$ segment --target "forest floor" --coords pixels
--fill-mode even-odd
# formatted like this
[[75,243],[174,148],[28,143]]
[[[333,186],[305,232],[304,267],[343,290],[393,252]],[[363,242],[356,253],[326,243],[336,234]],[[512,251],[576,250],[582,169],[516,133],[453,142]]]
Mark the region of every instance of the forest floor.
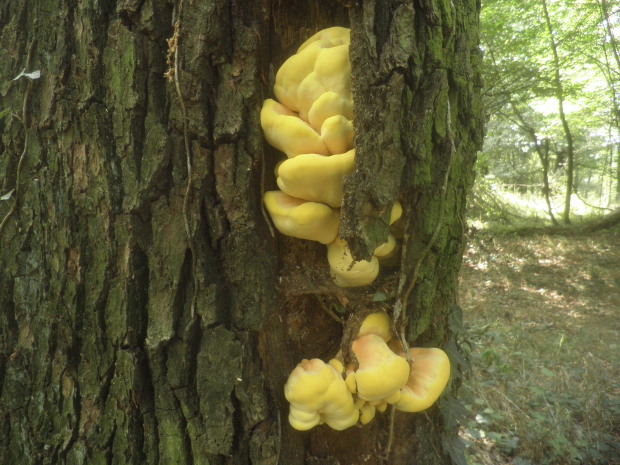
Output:
[[543,465],[620,464],[620,226],[612,229],[581,236],[526,236],[494,235],[489,232],[477,232],[470,237],[460,277],[460,304],[464,312],[464,321],[471,348],[471,369],[460,394],[472,413],[460,433],[468,444],[467,453],[469,465]]

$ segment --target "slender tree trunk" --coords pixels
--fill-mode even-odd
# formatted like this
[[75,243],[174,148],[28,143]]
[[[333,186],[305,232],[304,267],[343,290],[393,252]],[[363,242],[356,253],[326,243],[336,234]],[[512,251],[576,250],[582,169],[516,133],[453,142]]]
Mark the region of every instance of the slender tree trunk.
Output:
[[[603,21],[605,25],[606,33],[616,67],[614,68],[608,65],[605,75],[607,76],[608,82],[610,88],[613,112],[616,129],[620,131],[620,105],[618,104],[617,87],[619,81],[618,76],[620,72],[620,52],[618,49],[618,43],[610,18],[610,8],[608,0],[600,0],[599,4]],[[620,203],[620,143],[616,142],[615,146],[616,150],[616,201]]]
[[620,203],[620,144],[616,144],[616,202]]
[[542,147],[539,141],[536,131],[525,119],[522,113],[515,104],[511,101],[511,107],[518,119],[520,128],[525,132],[530,140],[534,145],[537,154],[542,168],[543,192],[547,207],[547,212],[554,226],[558,226],[558,222],[554,215],[550,197],[551,191],[549,181],[549,139],[544,139]]
[[[478,34],[479,5],[475,0],[367,1],[363,7],[315,1],[205,1],[125,0],[98,2],[13,0],[0,6],[0,115],[0,223],[0,458],[10,464],[327,464],[340,463],[445,465],[464,462],[456,433],[459,407],[455,399],[462,363],[458,349],[459,311],[455,304],[457,277],[463,249],[463,213],[482,136]],[[264,144],[258,116],[263,99],[272,96],[273,72],[310,34],[330,25],[351,26],[357,160],[355,174],[347,180],[341,235],[352,241],[359,257],[386,233],[375,219],[398,198],[406,211],[402,265],[389,269],[369,288],[344,291],[331,284],[323,245],[272,235],[262,207],[261,192],[275,183],[271,170],[281,156]],[[344,329],[320,308],[339,306],[350,319],[358,308],[375,305],[392,313],[410,344],[443,346],[452,360],[454,379],[442,402],[422,415],[380,415],[370,425],[338,432],[322,426],[304,434],[289,427],[283,385],[291,369],[303,358],[328,358],[339,349]],[[389,297],[385,303],[372,302],[377,289]],[[36,74],[11,80],[24,70]]]
[[554,37],[554,32],[547,6],[547,0],[541,0],[549,39],[550,47],[553,55],[554,83],[559,115],[565,136],[566,144],[566,190],[564,206],[564,210],[562,216],[563,224],[571,224],[570,216],[571,198],[574,188],[574,158],[573,137],[564,110],[564,93],[561,75],[561,67],[558,52],[557,42]]

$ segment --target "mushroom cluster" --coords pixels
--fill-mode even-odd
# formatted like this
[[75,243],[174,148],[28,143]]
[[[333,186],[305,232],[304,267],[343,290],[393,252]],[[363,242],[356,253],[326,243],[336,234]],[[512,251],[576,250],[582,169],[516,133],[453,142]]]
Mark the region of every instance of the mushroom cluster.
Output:
[[[376,249],[370,261],[354,261],[345,242],[338,238],[340,211],[343,195],[343,177],[354,170],[353,126],[352,121],[353,109],[349,55],[350,32],[347,28],[333,27],[318,32],[300,46],[296,54],[287,59],[276,74],[274,93],[277,100],[265,99],[260,115],[261,125],[268,143],[286,154],[287,158],[276,167],[277,184],[280,190],[264,192],[264,204],[277,230],[286,235],[298,238],[317,241],[328,246],[328,259],[335,284],[341,287],[365,286],[373,282],[379,273],[379,262],[394,254],[397,249],[397,240],[392,236]],[[391,223],[397,220],[403,211],[397,202],[392,209]]]
[[341,430],[359,423],[366,425],[374,418],[377,410],[383,412],[390,403],[398,410],[405,412],[418,412],[429,408],[438,398],[447,384],[450,376],[450,361],[443,350],[435,348],[413,348],[409,350],[411,366],[404,352],[395,349],[401,344],[394,344],[395,353],[390,346],[391,334],[389,317],[383,312],[369,314],[363,321],[351,346],[355,361],[345,367],[339,355],[327,364],[318,359],[304,360],[292,371],[284,388],[286,398],[291,404],[289,418],[290,425],[297,430],[307,430],[324,423],[336,430]]

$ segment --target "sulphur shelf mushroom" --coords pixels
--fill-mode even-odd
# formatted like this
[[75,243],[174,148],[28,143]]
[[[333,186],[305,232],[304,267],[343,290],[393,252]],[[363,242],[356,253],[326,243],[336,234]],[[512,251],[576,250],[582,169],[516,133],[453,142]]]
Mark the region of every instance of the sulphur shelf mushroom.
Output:
[[378,275],[379,271],[379,263],[377,258],[373,256],[370,261],[363,260],[359,261],[354,261],[346,243],[340,239],[336,239],[332,243],[328,245],[328,260],[330,267],[330,271],[336,285],[340,287],[356,287],[368,285],[374,281]]
[[264,103],[260,115],[261,125],[268,143],[283,152],[290,158],[303,153],[317,153],[325,155],[329,154],[329,150],[319,134],[307,123],[294,114],[290,109],[271,99],[267,99]]
[[342,185],[344,176],[353,170],[355,151],[351,149],[345,153],[329,156],[325,156],[317,154],[305,154],[286,160],[279,165],[277,171],[277,183],[279,188],[288,195],[311,201],[323,203],[335,208],[341,206],[343,194]]
[[374,334],[379,336],[386,342],[390,341],[391,337],[391,325],[390,320],[387,314],[383,312],[375,312],[367,315],[362,322],[358,331],[357,336],[358,337],[364,336],[370,334]]
[[279,191],[269,191],[264,194],[263,200],[265,207],[269,213],[277,229],[283,234],[298,238],[312,240],[327,244],[335,240],[338,231],[339,221],[339,215],[328,206],[321,203],[311,202],[290,196]]
[[[450,377],[450,362],[445,352],[437,348],[410,348],[409,352],[412,364],[411,372],[406,383],[400,391],[400,398],[395,405],[396,409],[406,412],[418,412],[429,408],[439,397],[445,388]],[[400,354],[404,357],[404,353]]]
[[[276,167],[276,181],[280,191],[264,192],[264,205],[278,231],[285,235],[320,242],[328,246],[328,259],[334,282],[339,287],[355,287],[370,285],[378,277],[380,260],[387,265],[398,260],[397,243],[393,235],[376,249],[369,261],[354,261],[345,242],[337,238],[339,223],[339,212],[343,199],[343,178],[354,171],[354,149],[353,104],[351,90],[351,70],[349,58],[350,31],[346,28],[332,27],[318,32],[303,43],[294,55],[288,58],[276,73],[274,91],[277,100],[265,99],[260,114],[260,120],[267,143],[286,154],[287,158]],[[391,211],[390,224],[403,213],[397,201]]]
[[293,428],[303,431],[324,423],[336,430],[343,430],[357,423],[359,416],[359,409],[355,406],[352,395],[348,389],[341,375],[332,363],[326,364],[318,359],[302,360],[291,373],[284,387],[285,397],[290,402],[289,422]]
[[405,384],[409,376],[409,364],[405,359],[395,354],[388,346],[382,337],[372,333],[359,337],[353,341],[351,348],[360,366],[355,371],[355,381],[358,397],[366,401],[396,403],[401,395],[401,389]]

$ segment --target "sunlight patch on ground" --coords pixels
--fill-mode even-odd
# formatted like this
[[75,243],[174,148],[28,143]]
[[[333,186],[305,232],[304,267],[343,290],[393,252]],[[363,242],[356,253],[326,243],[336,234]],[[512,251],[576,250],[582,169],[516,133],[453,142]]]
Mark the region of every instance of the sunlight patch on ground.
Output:
[[470,465],[576,465],[584,463],[616,463],[614,444],[620,416],[620,364],[618,358],[620,334],[620,228],[582,237],[505,237],[482,234],[471,236],[460,276],[460,301],[473,350],[471,355],[473,370],[463,387],[463,396],[472,415],[461,431],[461,436],[467,440]]

